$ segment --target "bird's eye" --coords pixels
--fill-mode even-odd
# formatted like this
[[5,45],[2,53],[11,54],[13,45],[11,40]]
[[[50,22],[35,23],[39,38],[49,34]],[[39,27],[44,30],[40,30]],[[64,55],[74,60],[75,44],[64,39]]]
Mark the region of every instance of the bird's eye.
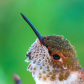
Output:
[[60,56],[56,54],[54,54],[53,57],[55,60],[59,60],[60,58]]

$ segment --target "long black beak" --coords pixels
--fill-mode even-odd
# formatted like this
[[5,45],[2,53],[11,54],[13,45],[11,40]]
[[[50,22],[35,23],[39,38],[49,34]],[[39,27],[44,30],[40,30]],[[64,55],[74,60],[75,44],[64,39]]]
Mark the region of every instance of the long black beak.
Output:
[[45,44],[43,42],[43,38],[37,30],[33,25],[26,17],[26,16],[21,13],[20,12],[21,15],[27,23],[28,23],[35,33],[42,44]]

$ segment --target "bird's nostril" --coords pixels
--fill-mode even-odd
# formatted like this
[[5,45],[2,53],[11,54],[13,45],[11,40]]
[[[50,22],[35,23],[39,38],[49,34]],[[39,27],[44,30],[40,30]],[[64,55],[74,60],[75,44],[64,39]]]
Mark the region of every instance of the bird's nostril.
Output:
[[51,51],[49,51],[50,56],[51,55]]

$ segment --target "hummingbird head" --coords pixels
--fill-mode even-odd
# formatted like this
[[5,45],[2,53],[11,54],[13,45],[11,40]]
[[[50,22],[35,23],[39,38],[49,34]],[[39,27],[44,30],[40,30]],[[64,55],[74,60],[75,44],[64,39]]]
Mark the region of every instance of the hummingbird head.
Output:
[[[62,81],[68,79],[69,76],[71,76],[70,72],[73,71],[77,71],[75,70],[81,69],[81,67],[78,62],[76,55],[76,50],[75,52],[74,48],[67,39],[64,39],[63,36],[55,35],[41,36],[39,33],[29,20],[21,13],[22,16],[31,27],[37,36],[38,38],[36,40],[31,46],[29,50],[26,55],[28,58],[27,57],[26,62],[30,62],[31,60],[31,62],[28,67],[27,70],[32,71],[32,74],[36,81],[37,79],[45,81],[47,80],[56,82],[57,80]],[[75,75],[74,75],[75,77],[77,76]]]

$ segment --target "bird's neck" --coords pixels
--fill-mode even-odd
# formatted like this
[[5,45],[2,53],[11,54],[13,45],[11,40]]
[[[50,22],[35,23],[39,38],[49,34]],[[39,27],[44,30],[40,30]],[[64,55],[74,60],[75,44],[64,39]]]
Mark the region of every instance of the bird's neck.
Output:
[[77,72],[72,72],[72,74],[71,72],[69,76],[65,81],[64,79],[60,81],[59,78],[59,74],[56,75],[56,80],[52,81],[48,79],[44,81],[40,79],[37,78],[39,77],[35,77],[36,84],[79,84],[78,81],[79,83],[80,79],[78,76]]

